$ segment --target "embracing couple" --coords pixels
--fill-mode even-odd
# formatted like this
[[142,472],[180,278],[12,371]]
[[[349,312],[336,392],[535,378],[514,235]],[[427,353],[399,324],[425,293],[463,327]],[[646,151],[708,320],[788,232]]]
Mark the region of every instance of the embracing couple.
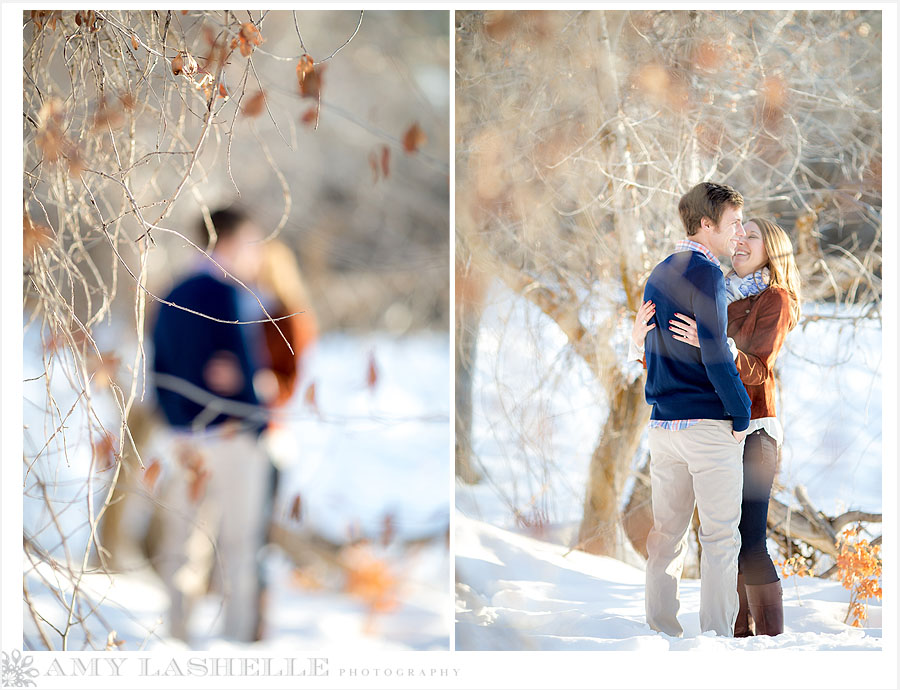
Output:
[[[681,198],[678,208],[687,237],[650,274],[634,324],[630,357],[645,360],[647,371],[645,396],[652,409],[649,434],[653,527],[647,539],[646,614],[650,628],[677,637],[684,632],[678,620],[679,581],[686,552],[687,536],[695,504],[700,516],[701,578],[700,631],[712,631],[721,636],[776,635],[783,632],[782,586],[766,547],[767,504],[776,472],[782,430],[775,413],[774,363],[787,333],[797,324],[799,313],[799,276],[788,236],[776,223],[756,218],[743,223],[743,197],[728,185],[701,182]],[[718,258],[729,257],[733,268],[724,275]]]

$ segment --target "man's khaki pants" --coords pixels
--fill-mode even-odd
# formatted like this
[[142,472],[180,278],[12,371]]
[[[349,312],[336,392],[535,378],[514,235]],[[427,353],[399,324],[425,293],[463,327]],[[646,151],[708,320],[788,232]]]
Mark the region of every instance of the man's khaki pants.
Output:
[[164,500],[162,541],[158,558],[158,566],[171,599],[170,630],[173,636],[188,641],[189,619],[194,605],[207,591],[211,573],[219,575],[216,584],[223,596],[223,637],[242,642],[253,641],[257,626],[259,585],[257,555],[265,536],[265,508],[268,494],[269,463],[255,435],[247,432],[229,432],[222,427],[216,427],[217,432],[194,436],[182,435],[173,441],[175,459]]
[[743,442],[734,440],[731,420],[702,420],[686,429],[649,428],[653,526],[647,541],[648,554],[645,601],[647,622],[652,629],[674,636],[682,636],[683,630],[677,619],[679,608],[679,582],[685,558],[688,532],[695,504],[700,516],[701,574],[700,626],[702,632],[713,631],[721,636],[732,636],[739,603],[736,589],[738,554],[740,547],[739,523],[741,510]]

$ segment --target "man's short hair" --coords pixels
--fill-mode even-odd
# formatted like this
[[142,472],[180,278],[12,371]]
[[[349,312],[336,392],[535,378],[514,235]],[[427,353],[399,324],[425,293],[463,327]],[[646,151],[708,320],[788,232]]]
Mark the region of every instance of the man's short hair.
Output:
[[[249,220],[248,214],[240,208],[234,207],[230,207],[213,211],[210,216],[217,238],[217,242],[227,239],[235,234],[240,226]],[[201,218],[198,228],[198,236],[201,244],[205,243],[209,240],[210,236],[205,220]]]
[[678,210],[688,236],[695,235],[700,228],[702,218],[706,217],[718,224],[726,207],[742,208],[744,203],[742,195],[729,185],[707,182],[703,182],[696,185],[679,200]]

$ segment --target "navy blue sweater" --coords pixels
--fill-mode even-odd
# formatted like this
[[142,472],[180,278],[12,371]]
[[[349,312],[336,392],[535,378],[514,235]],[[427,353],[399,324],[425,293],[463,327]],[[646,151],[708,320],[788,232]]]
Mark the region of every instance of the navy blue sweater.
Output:
[[[171,382],[164,382],[155,377],[157,400],[169,424],[178,428],[190,428],[209,403],[208,394],[219,397],[209,389],[203,379],[203,369],[215,353],[230,353],[236,361],[243,379],[241,389],[226,399],[250,406],[259,406],[253,387],[253,377],[259,368],[258,357],[254,356],[251,325],[228,324],[215,321],[166,305],[161,305],[152,333],[154,350],[153,369],[156,374],[165,374],[181,379],[196,388],[183,394],[171,389]],[[240,320],[237,289],[207,274],[201,273],[188,278],[173,289],[165,300],[227,322]],[[213,415],[208,412],[203,418],[204,426],[217,426],[229,418],[243,419],[251,430],[259,431],[265,426],[263,409],[242,406],[242,410]]]
[[[657,420],[708,419],[732,419],[734,431],[743,431],[748,427],[750,416],[750,399],[740,378],[727,342],[727,303],[722,270],[698,251],[680,251],[670,256],[654,268],[645,287],[644,300],[652,300],[656,308],[655,319],[657,327],[648,332],[645,342],[647,373],[645,396],[652,409],[651,419]],[[675,340],[667,327],[677,312],[696,319],[700,348]]]

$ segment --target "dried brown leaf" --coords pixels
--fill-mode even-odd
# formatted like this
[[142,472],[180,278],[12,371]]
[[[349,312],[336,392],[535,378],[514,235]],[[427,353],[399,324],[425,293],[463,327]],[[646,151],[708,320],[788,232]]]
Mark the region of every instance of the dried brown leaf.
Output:
[[119,357],[113,352],[103,352],[99,356],[95,353],[90,354],[86,363],[88,372],[92,377],[94,384],[98,386],[103,387],[109,384],[116,374],[121,361]]
[[149,465],[145,468],[142,480],[147,489],[152,491],[155,486],[161,472],[161,462],[157,459],[153,459]]
[[123,114],[116,109],[110,106],[103,100],[99,105],[95,113],[92,127],[94,131],[109,128],[116,129],[122,125],[124,121]]
[[296,69],[300,93],[302,97],[315,98],[319,98],[322,86],[322,75],[324,70],[324,66],[316,66],[314,61],[310,55],[304,54],[298,62]]
[[367,367],[367,373],[366,380],[367,386],[370,390],[374,390],[378,382],[378,371],[374,351],[370,351]]
[[53,241],[53,234],[49,227],[41,225],[35,224],[29,215],[26,211],[23,215],[23,255],[26,259],[30,257],[35,248],[48,246]]
[[299,60],[296,68],[298,80],[298,83],[301,84],[305,78],[314,68],[314,61],[310,55],[304,53]]
[[251,22],[247,22],[242,25],[240,32],[240,38],[246,42],[255,46],[261,44],[262,38],[258,27]]
[[253,95],[243,104],[242,109],[243,114],[248,117],[257,117],[263,112],[265,105],[265,93],[262,91],[258,91]]
[[104,432],[99,439],[95,439],[92,443],[92,447],[96,461],[96,471],[101,472],[107,471],[114,466],[116,454],[115,439],[112,434],[108,432]]
[[318,109],[316,106],[312,106],[304,112],[300,119],[303,124],[308,125],[317,125],[318,119]]
[[406,131],[403,136],[403,147],[405,152],[409,154],[416,152],[427,142],[427,137],[416,121]]
[[388,612],[398,605],[397,591],[399,582],[386,561],[375,556],[367,546],[348,548],[342,555],[342,563],[346,576],[344,588],[346,592],[361,599],[372,612]]
[[302,517],[302,500],[300,494],[297,494],[294,498],[291,505],[290,514],[290,519],[296,522],[300,522]]
[[316,384],[313,380],[306,389],[304,396],[304,400],[305,404],[314,409],[318,413],[319,410],[317,402]]
[[385,178],[389,177],[390,171],[390,150],[388,146],[384,145],[383,144],[381,154],[381,167],[382,173]]

